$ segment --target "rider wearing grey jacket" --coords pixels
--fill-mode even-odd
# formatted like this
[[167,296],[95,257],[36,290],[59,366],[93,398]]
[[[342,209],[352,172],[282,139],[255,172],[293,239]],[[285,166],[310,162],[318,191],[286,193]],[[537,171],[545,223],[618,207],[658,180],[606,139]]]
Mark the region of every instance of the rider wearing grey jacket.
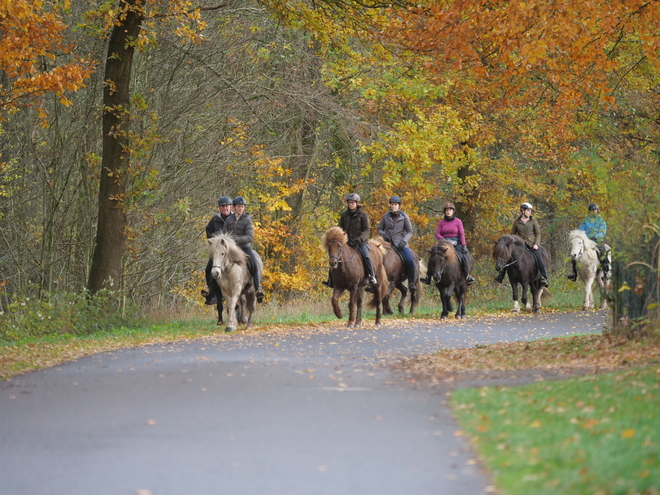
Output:
[[254,252],[251,247],[251,244],[254,240],[254,227],[250,214],[244,211],[247,204],[246,198],[239,196],[233,199],[234,212],[225,220],[225,229],[228,233],[232,233],[238,246],[250,257],[252,266],[252,274],[258,303],[262,303],[265,296],[261,286],[261,272]]
[[412,252],[408,246],[408,242],[411,238],[413,233],[412,223],[406,213],[400,210],[401,206],[401,198],[398,196],[392,196],[389,201],[390,205],[390,211],[383,216],[378,226],[378,233],[385,241],[390,243],[403,257],[405,261],[405,267],[409,285],[409,289],[411,292],[415,291],[418,278],[417,267]]

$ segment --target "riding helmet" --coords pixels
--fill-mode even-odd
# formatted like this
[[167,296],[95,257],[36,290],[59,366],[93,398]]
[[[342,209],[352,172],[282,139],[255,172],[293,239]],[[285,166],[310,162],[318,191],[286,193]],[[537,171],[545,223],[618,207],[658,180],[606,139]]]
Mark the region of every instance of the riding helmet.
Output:
[[223,196],[219,198],[218,202],[218,206],[221,206],[232,205],[232,200],[230,197],[226,196]]
[[245,198],[241,196],[237,196],[239,197],[234,198],[233,203],[234,206],[239,205],[243,205],[243,206],[247,205],[247,202]]
[[392,203],[398,203],[400,206],[402,202],[402,201],[400,197],[398,196],[392,196],[389,201],[390,205]]
[[358,203],[360,203],[361,198],[360,197],[357,193],[351,193],[346,196],[346,201],[354,201]]
[[533,209],[533,206],[529,203],[525,202],[527,203],[523,203],[520,207],[521,211],[527,209]]
[[444,205],[443,209],[443,213],[446,209],[450,208],[454,210],[456,210],[456,209],[453,203],[449,202],[448,202]]
[[595,210],[599,210],[598,204],[592,203],[588,206],[588,210],[590,211]]

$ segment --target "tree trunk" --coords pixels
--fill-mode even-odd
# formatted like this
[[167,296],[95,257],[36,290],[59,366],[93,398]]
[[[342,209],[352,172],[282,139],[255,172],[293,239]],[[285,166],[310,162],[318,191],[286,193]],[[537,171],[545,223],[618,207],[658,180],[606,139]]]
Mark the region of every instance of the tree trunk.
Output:
[[120,287],[125,235],[127,220],[124,207],[126,188],[126,177],[130,162],[130,155],[128,131],[130,116],[130,87],[134,48],[132,44],[139,34],[143,18],[142,0],[120,0],[120,12],[110,38],[104,76],[105,84],[104,91],[102,169],[100,178],[98,219],[96,239],[88,283],[88,288],[92,294],[103,288],[116,290]]

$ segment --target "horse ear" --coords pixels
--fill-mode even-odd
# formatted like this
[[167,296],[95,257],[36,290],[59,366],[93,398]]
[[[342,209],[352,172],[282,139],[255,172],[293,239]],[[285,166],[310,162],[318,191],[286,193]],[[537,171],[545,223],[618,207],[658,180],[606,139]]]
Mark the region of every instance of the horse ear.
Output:
[[212,239],[207,239],[207,245],[210,246],[212,245]]

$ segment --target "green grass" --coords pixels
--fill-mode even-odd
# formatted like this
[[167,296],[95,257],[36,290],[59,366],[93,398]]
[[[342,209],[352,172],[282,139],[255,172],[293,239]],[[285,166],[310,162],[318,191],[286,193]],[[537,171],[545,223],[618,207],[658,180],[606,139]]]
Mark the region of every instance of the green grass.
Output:
[[642,369],[556,382],[546,382],[515,388],[462,389],[453,393],[451,402],[461,426],[473,438],[502,495],[577,495],[586,494],[605,495],[658,494],[660,486],[660,365]]

